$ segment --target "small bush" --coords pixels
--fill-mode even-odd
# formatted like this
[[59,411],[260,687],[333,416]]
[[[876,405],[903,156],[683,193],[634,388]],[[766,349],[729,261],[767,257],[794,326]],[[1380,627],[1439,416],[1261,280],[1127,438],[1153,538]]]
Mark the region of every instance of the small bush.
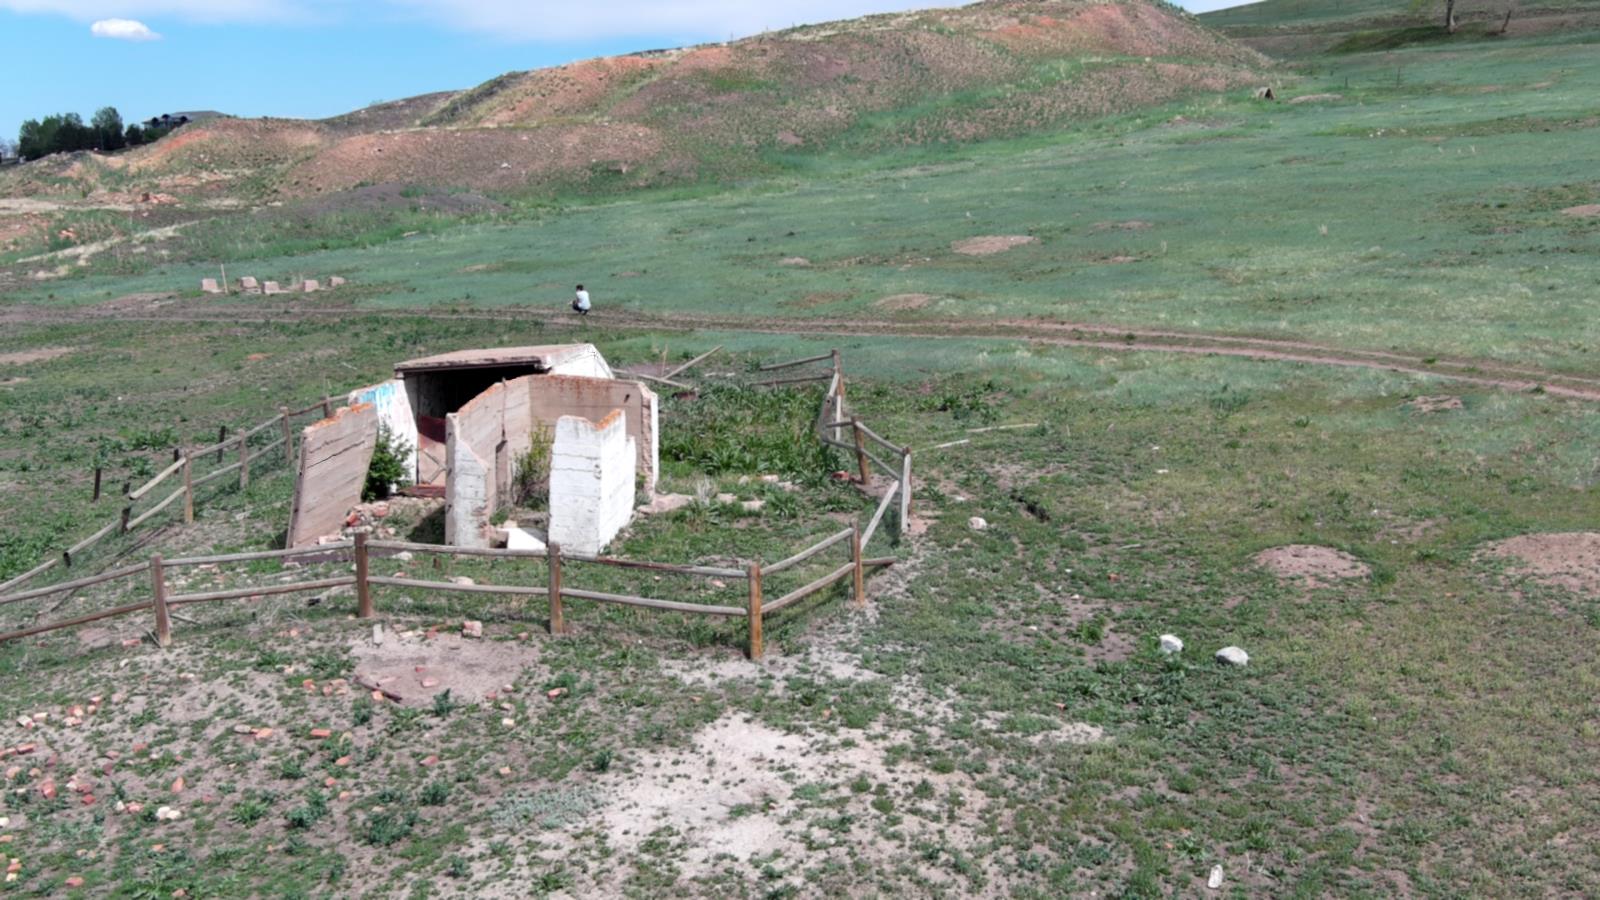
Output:
[[363,501],[368,502],[390,498],[394,490],[409,483],[405,462],[412,449],[405,440],[397,436],[386,425],[380,425],[377,440],[369,466],[362,494]]
[[545,508],[548,504],[553,435],[548,425],[537,423],[531,433],[529,449],[514,459],[514,471],[512,485],[512,500],[515,505],[532,509]]

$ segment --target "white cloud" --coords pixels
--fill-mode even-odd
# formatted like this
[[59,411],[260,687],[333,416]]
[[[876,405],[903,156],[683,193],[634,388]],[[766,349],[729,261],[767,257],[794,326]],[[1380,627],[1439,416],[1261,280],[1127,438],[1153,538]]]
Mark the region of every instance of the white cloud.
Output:
[[703,40],[749,35],[767,29],[932,6],[958,6],[971,0],[767,0],[758,4],[743,0],[603,0],[578,4],[565,0],[322,0],[314,3],[309,0],[0,0],[0,10],[28,13],[54,13],[83,21],[110,18],[164,17],[203,23],[266,22],[324,23],[403,19],[417,20],[450,30],[483,34],[507,40],[532,41],[651,37]]
[[118,18],[95,21],[90,28],[92,34],[97,37],[139,42],[159,40],[161,36],[140,21]]

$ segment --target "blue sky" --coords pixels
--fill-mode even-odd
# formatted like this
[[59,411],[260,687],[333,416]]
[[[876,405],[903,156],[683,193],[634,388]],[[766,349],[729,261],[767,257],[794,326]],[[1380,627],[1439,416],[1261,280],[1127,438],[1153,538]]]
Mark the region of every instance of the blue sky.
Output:
[[[537,68],[590,57],[725,39],[797,24],[941,4],[924,0],[601,0],[555,3],[546,0],[0,0],[0,58],[7,62],[9,85],[0,94],[0,138],[14,138],[22,119],[75,110],[88,119],[100,106],[115,105],[129,122],[169,111],[213,109],[244,116],[324,117],[376,102],[477,84],[503,72]],[[1184,5],[1195,11],[1234,5],[1237,0],[1187,0]]]

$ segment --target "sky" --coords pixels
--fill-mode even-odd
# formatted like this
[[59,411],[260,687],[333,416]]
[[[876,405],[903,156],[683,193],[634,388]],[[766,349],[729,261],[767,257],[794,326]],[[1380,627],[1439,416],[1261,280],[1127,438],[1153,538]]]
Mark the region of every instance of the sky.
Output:
[[[115,106],[129,123],[171,111],[215,110],[241,116],[327,117],[385,100],[473,86],[505,72],[541,68],[586,58],[744,37],[768,29],[958,2],[925,0],[513,0],[0,0],[0,54],[10,75],[0,97],[0,139],[14,139],[22,120],[75,111],[87,121],[101,106]],[[1238,4],[1239,0],[1184,0],[1183,6],[1197,12]]]

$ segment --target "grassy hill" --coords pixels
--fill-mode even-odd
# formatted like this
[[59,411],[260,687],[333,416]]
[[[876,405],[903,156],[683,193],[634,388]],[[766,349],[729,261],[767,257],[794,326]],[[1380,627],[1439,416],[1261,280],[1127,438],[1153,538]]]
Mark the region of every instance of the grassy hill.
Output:
[[1442,30],[1443,1],[1419,7],[1407,0],[1266,0],[1200,15],[1203,23],[1257,50],[1279,58],[1305,58],[1330,51],[1341,52],[1384,50],[1413,45],[1472,42],[1492,38],[1574,34],[1600,26],[1600,3],[1595,0],[1460,0],[1455,9],[1459,26],[1455,36]]

